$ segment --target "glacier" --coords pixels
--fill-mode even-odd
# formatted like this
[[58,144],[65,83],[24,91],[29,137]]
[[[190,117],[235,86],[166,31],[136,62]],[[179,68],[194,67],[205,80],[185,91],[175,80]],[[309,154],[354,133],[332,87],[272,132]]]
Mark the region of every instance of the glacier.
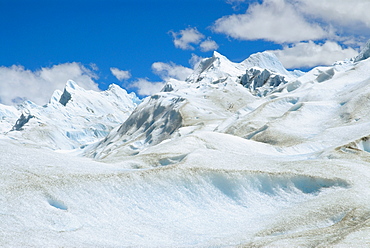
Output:
[[[54,150],[64,149],[65,150],[77,148],[105,137],[109,132],[113,128],[127,119],[130,114],[140,101],[134,93],[129,94],[123,89],[117,85],[112,84],[107,90],[103,92],[87,91],[83,88],[79,87],[77,83],[70,80],[66,84],[64,91],[56,90],[50,99],[49,103],[43,106],[39,106],[31,101],[27,101],[18,106],[18,110],[5,112],[2,122],[4,126],[0,132],[5,133],[7,137],[38,147],[47,147]],[[14,121],[16,114],[18,119]],[[12,128],[8,127],[13,124]]]
[[306,73],[287,71],[273,53],[265,52],[255,54],[240,63],[233,63],[216,51],[212,57],[203,59],[185,81],[169,79],[161,92],[141,100],[116,85],[103,92],[87,91],[78,86],[78,82],[68,81],[63,91],[56,90],[47,105],[39,106],[28,100],[17,107],[0,105],[0,162],[1,166],[0,203],[0,246],[5,247],[261,247],[366,247],[370,245],[370,148],[369,53],[370,47],[366,46],[357,58],[337,62],[331,66],[317,67]]

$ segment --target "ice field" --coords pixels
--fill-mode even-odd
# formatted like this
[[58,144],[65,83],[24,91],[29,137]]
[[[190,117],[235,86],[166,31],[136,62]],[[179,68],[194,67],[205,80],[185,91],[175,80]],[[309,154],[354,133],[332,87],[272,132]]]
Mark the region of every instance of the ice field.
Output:
[[46,106],[38,106],[31,102],[15,107],[0,105],[0,165],[0,246],[6,247],[370,247],[370,61],[367,57],[369,45],[358,57],[337,63],[332,66],[315,68],[306,73],[286,71],[275,56],[266,52],[253,55],[241,63],[233,63],[215,51],[213,57],[204,59],[186,81],[169,80],[162,92],[141,100],[116,86],[104,92],[86,91],[70,80],[63,92],[57,91]]

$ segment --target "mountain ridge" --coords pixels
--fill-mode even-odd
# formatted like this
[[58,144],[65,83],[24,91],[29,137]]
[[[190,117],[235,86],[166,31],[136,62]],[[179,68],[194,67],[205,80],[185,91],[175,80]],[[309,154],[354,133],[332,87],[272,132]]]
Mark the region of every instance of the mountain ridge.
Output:
[[[272,94],[286,91],[290,92],[302,86],[306,81],[313,80],[323,82],[332,78],[337,70],[343,66],[326,67],[326,69],[315,68],[297,79],[300,74],[288,72],[274,54],[269,52],[262,52],[253,54],[246,59],[239,63],[232,62],[215,50],[212,57],[203,59],[185,81],[181,81],[173,79],[168,80],[161,93],[156,94],[141,103],[149,106],[135,110],[136,105],[140,102],[136,96],[128,93],[119,86],[112,84],[106,91],[99,93],[88,91],[99,98],[103,97],[104,104],[94,97],[95,102],[88,101],[87,91],[80,87],[74,81],[68,81],[63,91],[56,90],[51,97],[49,103],[41,108],[30,101],[24,102],[19,108],[21,112],[20,117],[15,120],[14,115],[7,112],[12,118],[4,115],[2,123],[6,120],[11,120],[13,124],[11,129],[1,131],[9,137],[21,140],[33,140],[37,143],[38,136],[27,136],[28,129],[38,132],[37,126],[48,126],[51,119],[56,118],[51,112],[64,112],[63,117],[59,116],[60,119],[74,119],[70,114],[96,116],[92,119],[101,123],[87,129],[81,125],[77,128],[70,125],[63,130],[59,136],[64,136],[56,138],[49,132],[47,141],[43,143],[53,149],[74,149],[102,139],[106,140],[108,133],[127,119],[131,123],[136,122],[131,115],[147,108],[146,116],[153,116],[153,120],[145,125],[151,127],[155,121],[159,111],[154,109],[148,110],[154,106],[162,106],[161,101],[167,98],[171,101],[180,102],[172,99],[182,99],[184,107],[175,107],[181,122],[186,126],[199,125],[195,123],[203,123],[214,122],[215,130],[222,130],[217,125],[223,126],[221,119],[234,118],[229,110],[240,110],[243,105],[248,104],[252,106]],[[182,117],[182,113],[187,112],[191,115],[195,114],[193,109],[202,109],[197,115],[201,116],[188,122],[194,117]],[[217,113],[217,116],[211,118],[212,122],[202,112]],[[67,140],[67,145],[60,146],[54,139]],[[32,128],[23,128],[29,122],[36,122]],[[112,113],[105,113],[105,104],[109,105]],[[68,115],[59,105],[70,108]],[[156,144],[170,137],[158,138]],[[118,111],[125,114],[123,118],[117,116]],[[191,94],[198,100],[188,99]],[[218,96],[213,100],[208,94]],[[51,115],[43,121],[43,115]],[[145,128],[145,132],[149,130],[151,132],[153,128]],[[136,142],[142,144],[147,143],[141,140]],[[229,95],[220,93],[220,91],[228,92]],[[122,132],[128,128],[118,128]],[[238,96],[235,100],[230,94]],[[215,120],[224,115],[219,121]],[[86,122],[82,121],[85,125],[92,120]],[[158,137],[162,136],[158,130]],[[367,53],[365,48],[362,53]],[[176,128],[182,128],[182,124]],[[110,123],[106,126],[104,122]],[[9,122],[5,126],[9,127]],[[40,136],[45,137],[45,133]]]
[[123,89],[116,85],[112,85],[105,91],[101,92],[91,91],[87,91],[74,82],[69,79],[63,91],[56,90],[51,97],[48,104],[43,106],[39,106],[30,101],[26,101],[19,106],[17,112],[21,112],[20,117],[15,120],[14,115],[9,116],[3,119],[3,123],[8,119],[14,123],[12,129],[2,130],[6,137],[39,146],[45,146],[52,149],[74,149],[105,137],[112,128],[124,121],[136,106],[138,99],[134,93],[129,94]]

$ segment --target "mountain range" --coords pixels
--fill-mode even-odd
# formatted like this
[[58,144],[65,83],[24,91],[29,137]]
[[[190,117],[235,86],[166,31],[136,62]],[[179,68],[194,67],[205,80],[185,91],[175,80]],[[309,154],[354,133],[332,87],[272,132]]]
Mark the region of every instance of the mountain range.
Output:
[[104,247],[298,247],[365,247],[370,245],[370,93],[370,42],[357,57],[337,62],[331,66],[319,66],[308,72],[287,71],[273,53],[265,52],[254,54],[240,63],[233,63],[216,51],[212,57],[203,59],[185,81],[169,79],[160,93],[141,99],[116,85],[103,92],[88,91],[78,86],[78,82],[68,81],[63,91],[56,90],[46,105],[40,107],[29,100],[18,106],[0,105],[1,187],[1,226],[0,244],[5,247],[23,246]]

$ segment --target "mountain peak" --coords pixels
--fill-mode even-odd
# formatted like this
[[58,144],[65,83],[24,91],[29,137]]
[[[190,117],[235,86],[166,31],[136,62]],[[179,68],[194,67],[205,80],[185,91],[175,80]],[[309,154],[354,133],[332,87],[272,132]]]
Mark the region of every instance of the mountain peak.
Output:
[[60,97],[59,101],[62,105],[66,106],[66,105],[72,98],[72,96],[77,92],[75,91],[85,92],[86,90],[78,85],[77,83],[72,80],[68,80],[66,84],[63,92],[61,96]]
[[65,90],[71,93],[72,92],[76,91],[77,90],[81,90],[86,91],[81,87],[77,84],[77,83],[72,80],[68,80],[65,86]]
[[239,63],[232,62],[228,58],[216,51],[214,51],[212,57],[203,59],[198,66],[194,71],[187,79],[188,82],[197,82],[205,78],[209,81],[214,82],[218,81],[222,78],[224,79],[231,76],[238,77],[243,75],[248,69],[256,67],[263,69],[266,69],[274,73],[287,77],[287,79],[294,78],[296,77],[286,70],[275,54],[270,52],[261,52],[254,54],[250,55],[247,59]]
[[108,86],[108,90],[113,90],[113,91],[117,89],[123,89],[116,84],[113,83]]
[[291,75],[285,68],[277,57],[274,53],[265,51],[266,52],[261,52],[250,55],[247,59],[242,62],[245,66],[249,68],[254,67],[259,67],[265,69],[267,69],[273,72],[282,74],[283,75],[291,76]]
[[213,58],[217,58],[224,59],[228,60],[225,56],[216,51],[214,51],[213,54]]
[[232,75],[239,75],[243,73],[244,69],[239,68],[239,64],[232,62],[227,58],[215,50],[212,57],[202,59],[198,66],[194,71],[187,79],[187,81],[191,81],[195,82],[201,80],[206,74],[208,79],[212,78],[211,81],[216,80],[221,77],[226,77]]

